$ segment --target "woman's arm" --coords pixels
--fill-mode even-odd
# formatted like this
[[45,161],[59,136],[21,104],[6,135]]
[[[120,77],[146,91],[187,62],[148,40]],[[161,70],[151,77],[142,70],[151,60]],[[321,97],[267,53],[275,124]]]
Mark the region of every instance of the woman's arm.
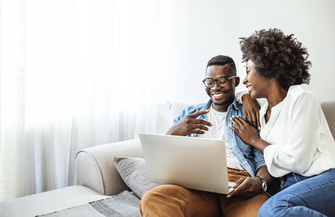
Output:
[[247,91],[241,91],[243,92],[238,92],[236,95],[236,101],[241,104],[242,104],[243,108],[243,112],[244,114],[245,120],[249,122],[250,124],[258,129],[260,129],[259,112],[260,107],[260,103],[256,99],[252,99],[250,95]]

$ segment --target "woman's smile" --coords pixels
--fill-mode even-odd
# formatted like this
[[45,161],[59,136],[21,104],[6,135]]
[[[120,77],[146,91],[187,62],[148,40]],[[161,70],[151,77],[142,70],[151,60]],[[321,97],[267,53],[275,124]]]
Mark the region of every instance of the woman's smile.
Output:
[[249,94],[251,91],[252,85],[250,84],[246,84],[246,89],[247,87]]

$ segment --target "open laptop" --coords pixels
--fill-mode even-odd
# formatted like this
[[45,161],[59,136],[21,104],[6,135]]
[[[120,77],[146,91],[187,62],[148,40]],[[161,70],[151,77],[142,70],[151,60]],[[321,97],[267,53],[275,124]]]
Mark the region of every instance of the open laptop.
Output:
[[228,177],[226,161],[225,144],[223,140],[191,137],[151,134],[145,134],[143,133],[139,135],[141,143],[149,180],[152,182],[160,184],[173,184],[185,187],[186,188],[211,192],[226,194],[233,190],[232,186],[234,182],[228,182]]

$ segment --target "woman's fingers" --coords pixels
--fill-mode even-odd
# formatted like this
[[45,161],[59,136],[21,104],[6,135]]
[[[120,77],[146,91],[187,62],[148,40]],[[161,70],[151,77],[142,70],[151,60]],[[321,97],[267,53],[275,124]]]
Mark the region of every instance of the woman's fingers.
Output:
[[237,135],[238,133],[238,129],[236,128],[231,124],[229,124],[229,126]]
[[230,127],[234,132],[238,134],[240,130],[243,130],[241,129],[245,127],[243,126],[249,123],[247,122],[243,119],[244,118],[232,116],[230,119],[233,124],[234,125],[230,124]]
[[257,129],[261,130],[260,129],[260,120],[259,113],[256,114],[257,122]]
[[232,116],[230,119],[234,124],[235,126],[239,128],[241,126],[245,125],[247,123],[243,118],[239,117]]
[[255,127],[256,129],[257,127],[257,119],[255,114],[252,114],[251,117],[250,121],[251,125]]
[[248,120],[248,117],[250,120],[250,116],[244,109],[243,111],[245,119],[246,120]]
[[238,132],[240,128],[240,122],[236,122],[236,120],[234,116],[233,115],[230,119],[230,120],[234,125],[234,126],[231,124],[229,124],[230,128],[237,134],[240,132]]

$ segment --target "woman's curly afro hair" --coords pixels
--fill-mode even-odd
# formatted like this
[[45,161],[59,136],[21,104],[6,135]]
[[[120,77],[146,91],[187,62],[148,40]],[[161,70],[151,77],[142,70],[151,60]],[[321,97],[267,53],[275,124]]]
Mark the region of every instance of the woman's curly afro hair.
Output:
[[240,42],[243,62],[250,60],[254,62],[256,71],[258,75],[268,78],[277,78],[284,89],[288,90],[291,85],[306,83],[308,84],[310,79],[310,75],[308,71],[311,66],[311,62],[307,60],[309,55],[306,48],[302,47],[302,43],[295,39],[293,34],[286,36],[280,29],[271,29],[267,30],[261,29],[263,30],[257,31],[249,37],[242,37]]

